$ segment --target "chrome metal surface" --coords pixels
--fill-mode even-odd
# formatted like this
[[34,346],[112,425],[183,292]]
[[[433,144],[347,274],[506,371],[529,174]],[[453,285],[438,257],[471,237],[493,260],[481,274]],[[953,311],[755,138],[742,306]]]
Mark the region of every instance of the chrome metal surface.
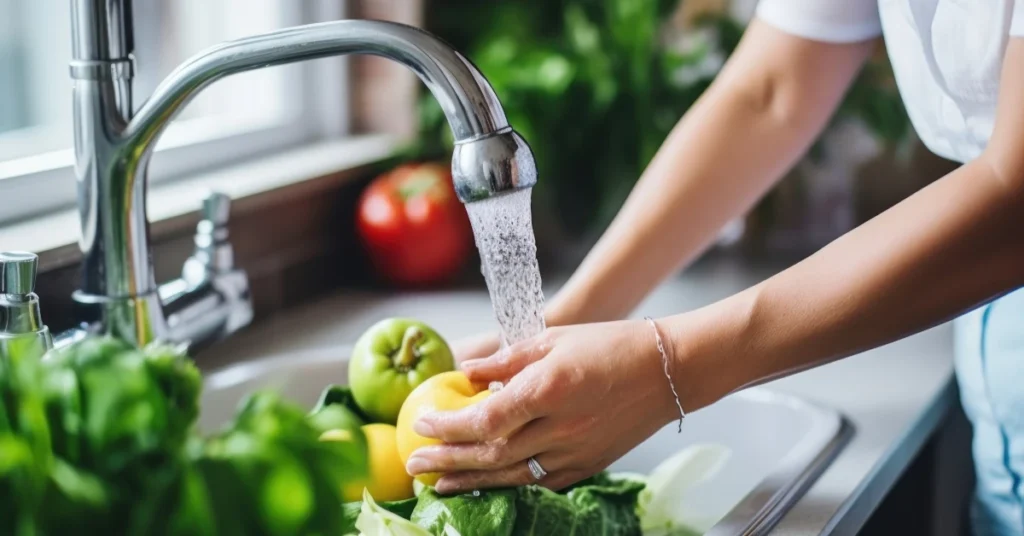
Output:
[[42,322],[39,299],[34,292],[38,262],[38,258],[35,254],[27,252],[1,252],[0,257],[0,344],[5,344],[13,339],[33,338],[46,348],[52,347],[52,339],[48,328]]
[[[609,470],[647,474],[664,460],[690,445],[701,443],[720,444],[732,449],[732,456],[717,475],[684,495],[676,507],[693,529],[708,536],[767,535],[838,454],[853,434],[852,427],[836,411],[764,388],[754,388],[737,393],[687,417],[682,434],[677,433],[674,423],[665,427],[612,465]],[[256,389],[276,389],[294,402],[312,407],[323,388],[330,384],[346,384],[350,347],[311,350],[241,363],[205,374],[199,429],[209,432],[217,429],[230,419],[242,398]]]
[[0,293],[17,295],[28,294],[34,292],[38,262],[38,256],[29,252],[1,252],[0,257],[0,272],[2,276],[0,280]]
[[217,246],[197,245],[196,255],[181,280],[159,288],[153,274],[146,213],[146,173],[155,143],[171,120],[199,91],[225,76],[275,65],[344,54],[372,54],[392,59],[416,72],[441,105],[456,139],[453,180],[461,200],[470,202],[529,187],[536,182],[535,164],[528,145],[511,129],[490,85],[471,63],[439,39],[416,28],[388,22],[364,20],[345,20],[297,27],[223,43],[201,52],[176,69],[133,116],[131,85],[132,35],[131,0],[72,0],[75,152],[83,259],[82,282],[74,297],[90,315],[90,330],[111,333],[141,345],[158,338],[185,343],[182,338],[224,335],[246,323],[252,312],[240,306],[224,319],[209,312],[247,301],[248,290],[242,273],[225,267],[231,265],[230,250],[214,236],[225,226],[214,223],[210,236]]
[[454,147],[452,159],[452,173],[456,192],[463,204],[492,197],[497,193],[529,188],[536,184],[537,176],[534,157],[529,147],[519,134],[509,128],[501,133],[486,137],[457,142]]
[[163,304],[169,339],[177,341],[192,341],[198,343],[220,339],[242,328],[251,321],[253,313],[248,281],[245,272],[234,267],[234,257],[227,226],[229,220],[230,198],[222,193],[215,192],[208,195],[203,203],[203,217],[196,227],[194,254],[185,261],[180,279],[161,285],[159,295]]
[[133,51],[132,18],[131,0],[71,0],[72,38],[73,57],[77,59],[90,60],[115,60],[128,58]]

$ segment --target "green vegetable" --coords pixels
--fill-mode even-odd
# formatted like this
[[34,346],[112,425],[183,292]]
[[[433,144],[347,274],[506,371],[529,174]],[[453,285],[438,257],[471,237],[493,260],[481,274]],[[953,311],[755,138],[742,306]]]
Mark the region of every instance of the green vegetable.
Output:
[[454,370],[454,359],[451,351],[444,339],[435,331],[421,322],[400,318],[384,319],[368,329],[356,342],[349,365],[349,379],[355,400],[371,422],[395,424],[402,405],[413,389],[429,378],[440,373]]
[[159,470],[172,467],[174,460],[180,456],[198,413],[197,399],[202,380],[194,366],[166,348],[157,346],[143,353],[116,339],[104,337],[87,339],[51,356],[44,364],[47,410],[54,436],[54,454],[78,467],[127,486],[125,492],[133,494],[147,486]]
[[363,499],[359,515],[356,521],[356,527],[360,532],[360,536],[430,536],[429,532],[408,520],[392,512],[377,505],[368,492],[364,488]]
[[511,536],[516,518],[516,490],[500,490],[484,492],[478,495],[466,494],[443,498],[430,488],[420,494],[415,509],[412,513],[411,521],[435,534],[442,534],[446,526],[450,526],[464,535],[483,536]]
[[[13,341],[0,341],[0,535],[90,534],[155,536],[344,535],[358,531],[367,536],[411,535],[486,536],[587,534],[638,535],[642,525],[652,535],[678,534],[696,527],[679,521],[675,508],[686,490],[715,473],[727,455],[719,446],[693,447],[666,461],[649,479],[649,491],[639,479],[598,475],[559,493],[535,486],[442,498],[428,487],[409,500],[378,504],[366,493],[361,503],[342,504],[343,487],[366,476],[368,452],[351,392],[341,387],[328,388],[311,414],[271,393],[254,393],[242,403],[234,419],[211,438],[199,438],[194,429],[202,378],[190,361],[175,348],[154,345],[141,351],[112,338],[89,338],[40,360],[42,349]],[[318,441],[323,430],[340,428],[351,431],[351,441]]]
[[35,534],[33,514],[43,501],[48,485],[48,473],[53,461],[49,448],[50,436],[44,410],[44,402],[38,389],[40,371],[37,360],[43,349],[30,339],[0,340],[0,533],[18,536]]
[[688,516],[680,507],[688,493],[696,486],[708,480],[720,471],[730,457],[731,451],[723,446],[712,444],[701,444],[686,448],[659,464],[646,480],[647,488],[641,493],[638,507],[641,512],[642,528],[646,536],[673,536],[691,533],[700,534],[710,529],[717,520],[698,520],[693,516]]
[[423,490],[410,520],[440,536],[453,529],[462,534],[485,536],[517,536],[585,534],[634,536],[641,534],[640,521],[637,515],[637,502],[644,483],[633,480],[616,480],[602,473],[559,493],[534,485],[512,489],[485,491],[478,495],[468,494],[446,497],[440,496],[431,489]]
[[639,493],[645,488],[643,483],[630,480],[613,480],[603,473],[577,484],[565,492],[559,493],[537,486],[526,486],[518,489],[515,526],[512,533],[517,536],[581,534],[594,534],[630,536],[641,534],[640,522],[636,510]]
[[[91,337],[42,359],[42,348],[23,345],[16,341],[0,341],[0,534],[19,536],[70,534],[227,536],[232,535],[341,534],[345,521],[340,503],[342,485],[365,476],[367,457],[365,437],[356,427],[351,441],[322,442],[315,417],[267,392],[248,397],[232,423],[216,436],[204,440],[194,433],[202,377],[192,363],[178,349],[156,345],[139,350],[110,337]],[[339,404],[319,419],[338,419]]]
[[323,391],[319,400],[310,413],[309,420],[313,426],[321,432],[338,429],[345,430],[357,430],[364,425],[367,421],[355,401],[350,389],[346,387],[331,385]]
[[275,393],[257,393],[246,400],[235,419],[225,431],[209,439],[198,459],[215,503],[236,506],[216,509],[219,535],[238,523],[233,518],[244,512],[255,513],[244,528],[247,533],[275,534],[328,534],[344,524],[341,490],[343,483],[364,477],[367,457],[365,438],[362,434],[355,434],[352,441],[318,441],[319,431],[310,424],[300,409],[284,402]]
[[[417,504],[417,498],[404,499],[406,500],[375,503],[378,507],[382,508],[404,519],[410,519],[411,516]],[[346,534],[357,532],[355,524],[358,517],[362,510],[363,501],[358,501],[342,504],[344,522],[341,533]]]

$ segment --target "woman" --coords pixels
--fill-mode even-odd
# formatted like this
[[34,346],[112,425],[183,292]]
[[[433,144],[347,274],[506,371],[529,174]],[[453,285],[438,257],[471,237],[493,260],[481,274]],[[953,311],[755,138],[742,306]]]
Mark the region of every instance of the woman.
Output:
[[[1024,0],[763,0],[740,46],[713,85],[670,134],[609,229],[547,310],[548,331],[496,355],[497,338],[490,336],[461,355],[463,368],[473,381],[507,381],[506,387],[475,407],[423,417],[416,430],[452,444],[420,450],[408,462],[409,473],[447,472],[436,487],[441,493],[535,482],[558,489],[600,470],[681,414],[679,407],[693,412],[743,387],[883,345],[981,307],[958,321],[957,368],[965,407],[975,427],[975,458],[979,487],[973,513],[978,534],[1024,533],[1024,292],[1013,293],[1024,281]],[[881,35],[885,37],[897,80],[916,130],[930,150],[965,165],[800,263],[754,287],[705,308],[647,322],[622,321],[657,284],[705,250],[725,222],[747,211],[805,152],[824,126]],[[655,343],[655,330],[665,342],[664,357]]]

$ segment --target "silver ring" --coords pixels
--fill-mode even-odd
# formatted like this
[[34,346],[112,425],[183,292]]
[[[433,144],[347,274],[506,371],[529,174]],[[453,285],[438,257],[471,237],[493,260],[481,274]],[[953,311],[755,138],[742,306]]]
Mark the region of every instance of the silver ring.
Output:
[[539,481],[546,477],[548,473],[546,472],[536,459],[535,457],[530,457],[527,461],[528,468],[534,479]]

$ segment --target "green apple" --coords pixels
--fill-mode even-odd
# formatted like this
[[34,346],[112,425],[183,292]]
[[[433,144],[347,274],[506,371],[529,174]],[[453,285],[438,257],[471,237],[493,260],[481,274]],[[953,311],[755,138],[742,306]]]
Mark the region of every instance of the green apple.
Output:
[[446,341],[434,330],[422,322],[404,318],[394,318],[380,321],[364,333],[356,343],[349,365],[349,383],[356,402],[365,415],[373,422],[395,424],[402,405],[412,390],[427,379],[440,373],[454,370],[454,358]]

